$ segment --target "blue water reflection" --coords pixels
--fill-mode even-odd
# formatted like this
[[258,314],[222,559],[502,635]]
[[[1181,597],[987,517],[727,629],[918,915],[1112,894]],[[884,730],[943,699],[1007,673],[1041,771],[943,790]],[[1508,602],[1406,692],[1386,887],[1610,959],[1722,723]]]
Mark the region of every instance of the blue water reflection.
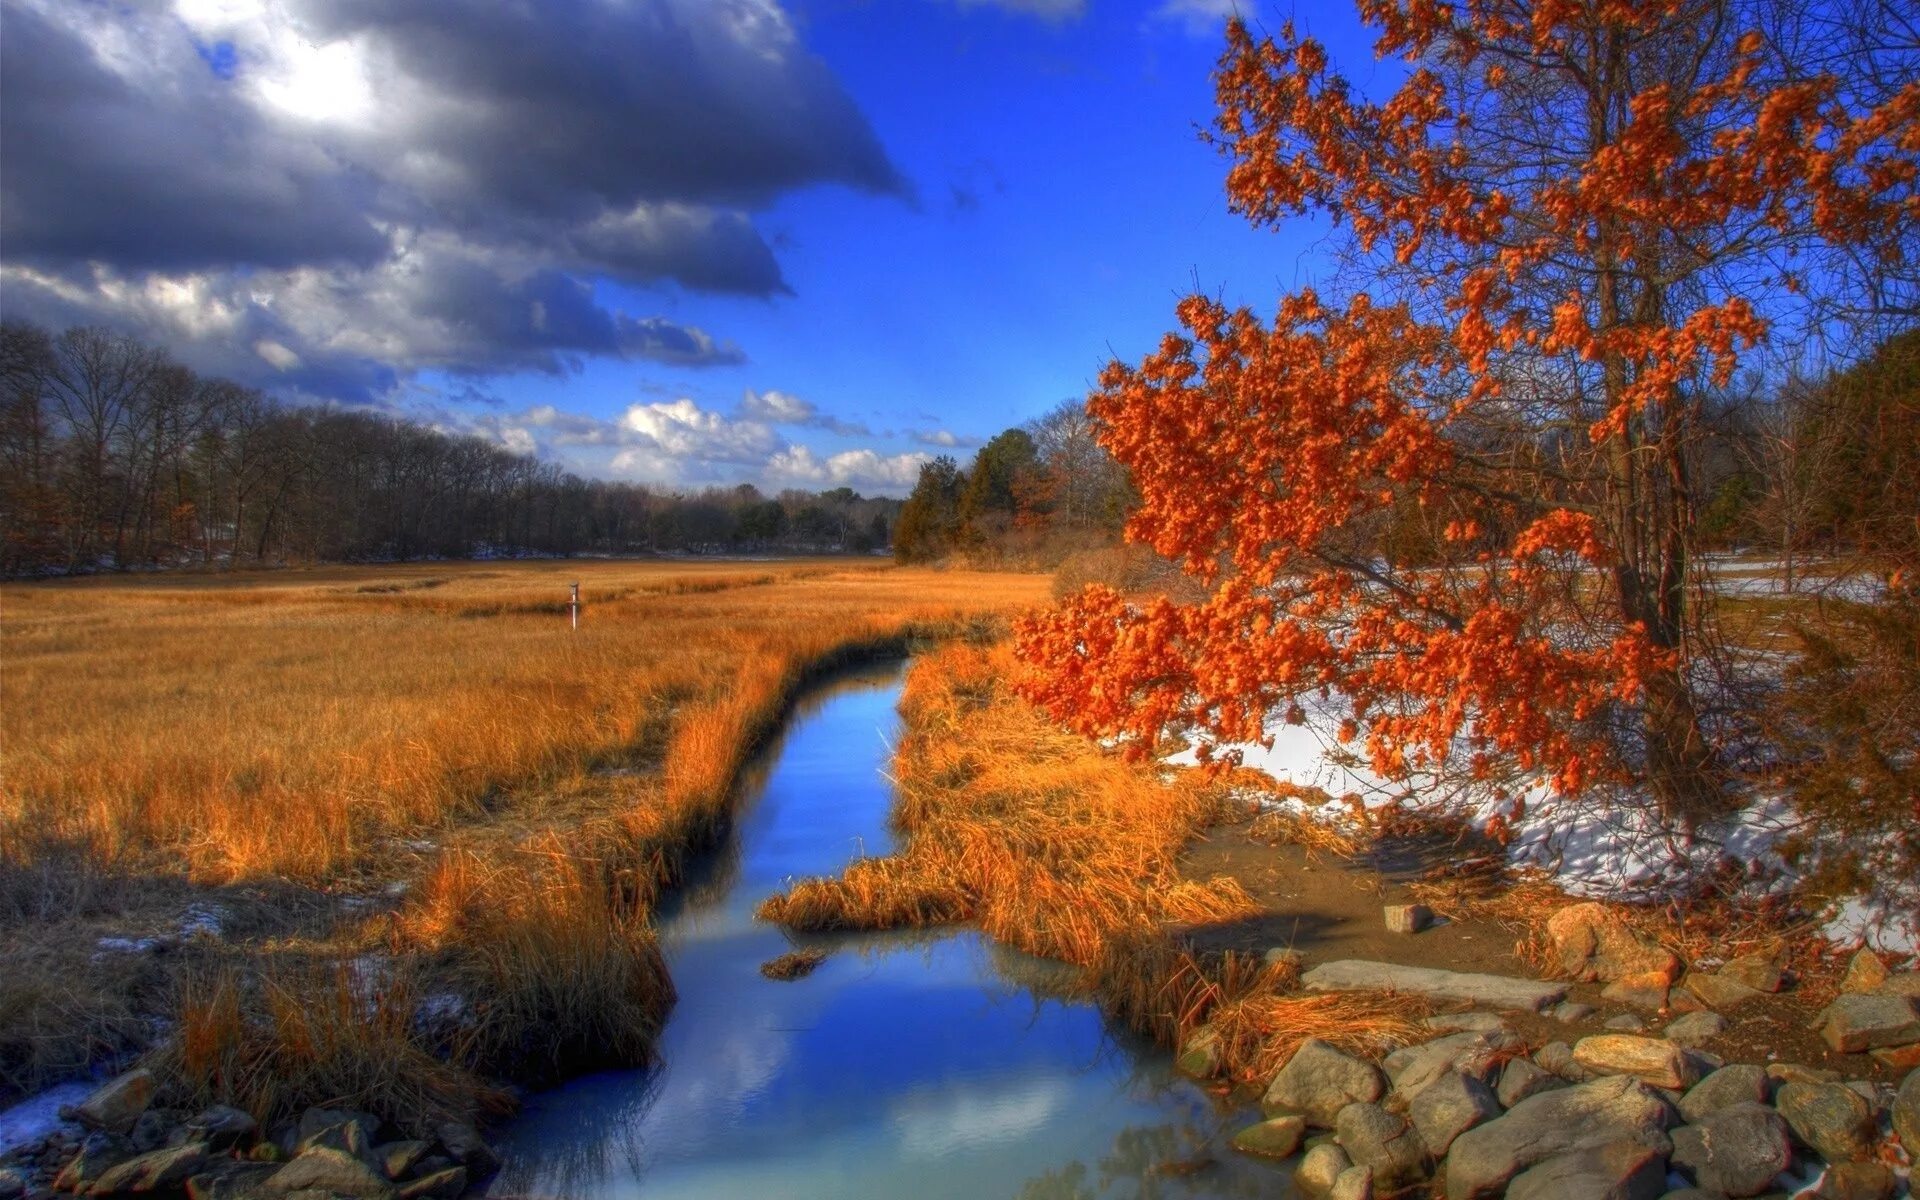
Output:
[[[768,981],[758,968],[797,940],[752,918],[754,906],[794,876],[836,872],[856,855],[890,850],[888,765],[902,670],[897,664],[843,678],[804,704],[748,789],[733,843],[662,917],[662,935],[680,997],[662,1037],[663,1067],[592,1075],[534,1097],[502,1138],[510,1168],[493,1186],[494,1194],[722,1198],[967,1197],[1086,1200],[1098,1197],[1287,1196],[1287,1172],[1234,1155],[1221,1140],[1233,1124],[1201,1090],[1171,1074],[1166,1054],[1108,1027],[1094,1008],[1058,998],[1061,968],[985,942],[973,932],[804,938],[833,952],[816,973],[795,982]],[[1187,1174],[1170,1166],[1208,1160]]]

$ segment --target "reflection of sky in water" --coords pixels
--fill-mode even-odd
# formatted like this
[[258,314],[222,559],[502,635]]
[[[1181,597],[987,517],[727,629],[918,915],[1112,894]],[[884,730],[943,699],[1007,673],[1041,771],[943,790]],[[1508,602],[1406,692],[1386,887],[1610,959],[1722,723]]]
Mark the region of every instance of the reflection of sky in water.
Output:
[[[965,932],[807,938],[834,953],[813,975],[792,983],[765,980],[758,967],[793,944],[782,930],[751,920],[753,907],[793,876],[837,872],[852,856],[889,850],[887,765],[900,672],[895,668],[864,674],[822,694],[797,715],[742,810],[735,847],[685,890],[686,900],[661,926],[680,997],[662,1038],[663,1068],[592,1075],[535,1097],[502,1139],[511,1168],[491,1189],[497,1194],[778,1198],[827,1197],[1149,1197],[1287,1195],[1285,1172],[1220,1149],[1235,1121],[1222,1121],[1203,1092],[1170,1076],[1166,1056],[1109,1030],[1094,1009],[1036,993],[1055,970]],[[1150,1172],[1155,1162],[1190,1157],[1210,1144],[1218,1163],[1193,1176],[1161,1177]]]

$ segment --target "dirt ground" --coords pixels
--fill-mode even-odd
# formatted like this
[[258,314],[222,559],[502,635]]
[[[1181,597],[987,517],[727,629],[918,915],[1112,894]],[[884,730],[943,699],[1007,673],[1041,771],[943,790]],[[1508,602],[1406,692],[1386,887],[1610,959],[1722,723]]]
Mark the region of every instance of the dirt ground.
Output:
[[[1386,839],[1352,862],[1292,845],[1270,845],[1249,836],[1250,820],[1218,825],[1190,846],[1180,865],[1185,878],[1200,880],[1222,875],[1234,877],[1267,911],[1254,918],[1188,930],[1187,939],[1197,950],[1259,952],[1290,946],[1303,954],[1306,966],[1342,959],[1367,959],[1461,971],[1533,977],[1538,973],[1515,954],[1524,931],[1519,925],[1491,920],[1442,921],[1418,935],[1394,934],[1385,929],[1382,906],[1414,902],[1408,888],[1425,872],[1462,852],[1449,839]],[[1794,1063],[1838,1072],[1844,1078],[1897,1083],[1901,1074],[1888,1071],[1867,1055],[1835,1054],[1817,1034],[1816,1016],[1828,998],[1827,989],[1809,988],[1804,996],[1791,984],[1780,993],[1726,1011],[1727,1029],[1703,1048],[1729,1062]],[[1596,1008],[1591,1016],[1569,1024],[1544,1016],[1505,1014],[1534,1048],[1556,1040],[1571,1044],[1584,1036],[1605,1032],[1604,1021],[1627,1012],[1640,1017],[1654,1036],[1680,1013],[1651,1013],[1601,999],[1599,984],[1575,984],[1568,999]]]

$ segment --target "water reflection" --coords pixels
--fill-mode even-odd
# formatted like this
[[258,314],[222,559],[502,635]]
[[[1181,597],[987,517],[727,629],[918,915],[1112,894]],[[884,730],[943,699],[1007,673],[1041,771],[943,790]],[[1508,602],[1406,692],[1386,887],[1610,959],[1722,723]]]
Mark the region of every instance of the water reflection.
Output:
[[[1070,971],[993,944],[966,930],[793,938],[750,917],[754,906],[791,876],[837,871],[857,853],[889,850],[890,794],[882,772],[895,726],[900,668],[843,681],[796,716],[743,807],[734,843],[662,918],[662,934],[680,998],[662,1039],[662,1067],[589,1076],[534,1098],[503,1139],[510,1168],[494,1185],[495,1194],[675,1197],[821,1197],[1206,1196],[1285,1195],[1287,1173],[1234,1155],[1218,1144],[1224,1123],[1206,1093],[1172,1077],[1165,1055],[1106,1025],[1094,1008],[1064,999]],[[765,980],[758,965],[798,944],[826,948],[832,954],[815,973],[793,983]]]

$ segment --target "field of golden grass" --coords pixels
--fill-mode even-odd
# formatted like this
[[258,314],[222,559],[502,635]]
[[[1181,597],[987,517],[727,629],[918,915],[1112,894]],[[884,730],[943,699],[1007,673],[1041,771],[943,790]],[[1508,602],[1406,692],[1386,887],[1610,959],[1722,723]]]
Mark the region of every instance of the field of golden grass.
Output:
[[[188,1098],[238,1099],[273,1113],[315,1101],[453,1110],[485,1100],[481,1074],[541,1077],[586,1052],[639,1061],[671,996],[646,917],[685,856],[722,830],[737,777],[808,677],[850,657],[991,621],[1046,597],[1045,577],[897,568],[868,559],[769,563],[553,562],[419,565],[85,581],[0,587],[5,759],[0,781],[0,952],[20,968],[0,973],[0,1098],[139,1042],[157,1004],[177,1027],[161,1058]],[[466,1010],[440,1030],[381,999],[371,1020],[344,1019],[372,991]],[[99,937],[160,937],[169,954],[93,950]],[[567,585],[579,580],[584,608],[578,632],[568,628]],[[220,935],[193,934],[192,912],[215,912]],[[463,1083],[426,1064],[449,1060],[474,1068]]]

